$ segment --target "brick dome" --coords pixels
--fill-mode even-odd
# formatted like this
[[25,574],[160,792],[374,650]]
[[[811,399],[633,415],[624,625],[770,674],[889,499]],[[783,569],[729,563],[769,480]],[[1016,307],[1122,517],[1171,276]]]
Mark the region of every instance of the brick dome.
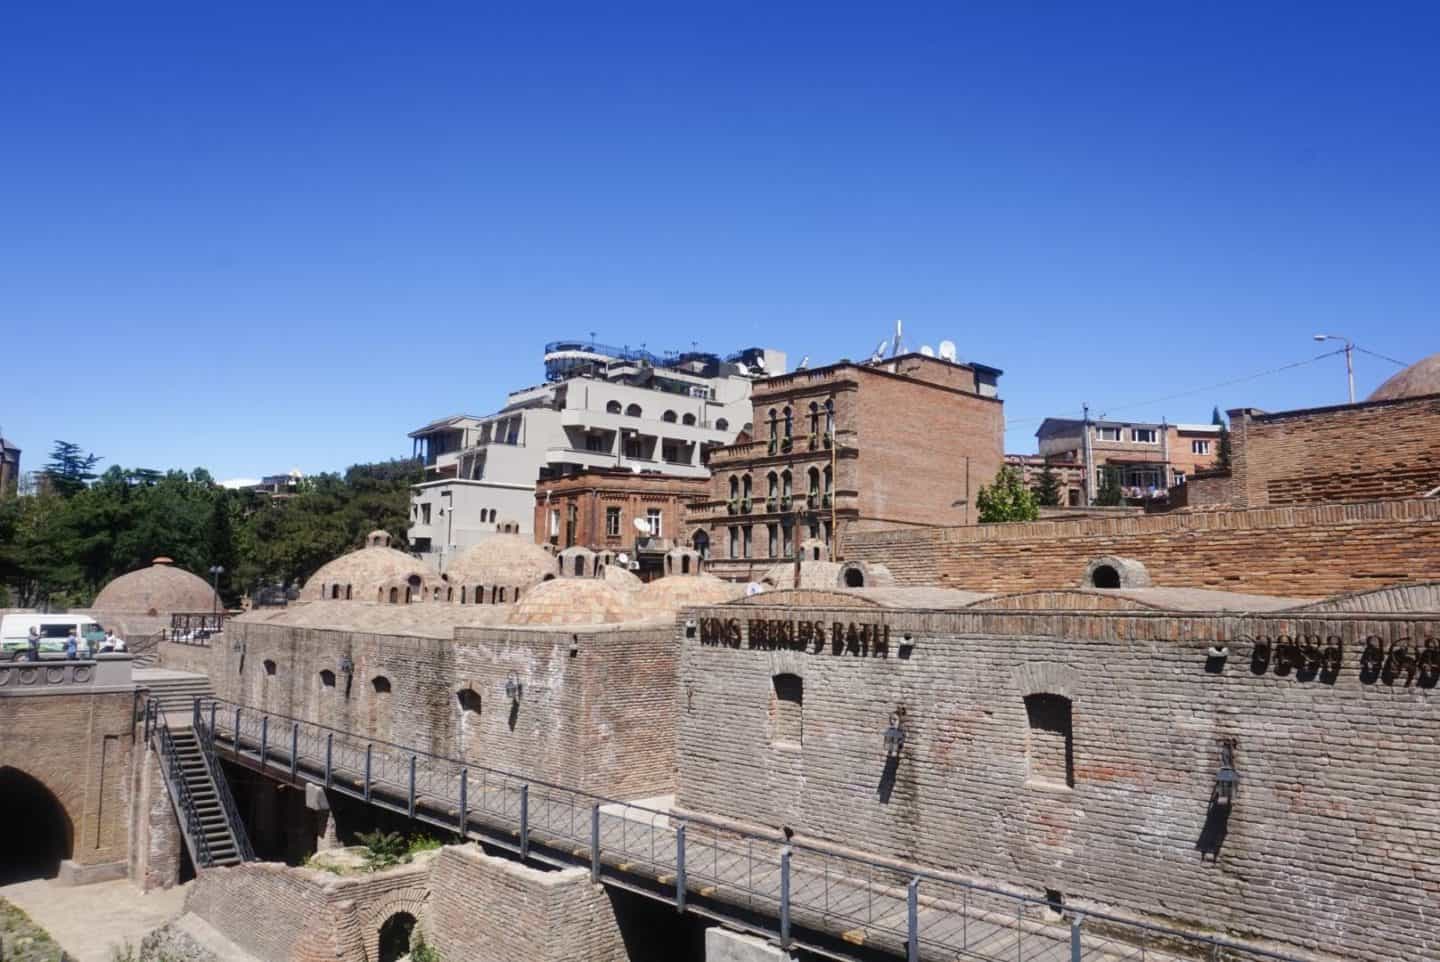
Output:
[[1367,401],[1381,401],[1440,394],[1440,353],[1435,353],[1421,360],[1394,375],[1387,380],[1368,397]]
[[389,598],[388,588],[396,588],[396,601],[404,599],[406,587],[411,590],[411,600],[416,601],[432,596],[435,588],[442,585],[441,579],[421,561],[389,546],[389,535],[378,531],[367,536],[367,546],[334,559],[317,570],[306,583],[300,594],[300,600],[307,601],[326,599],[352,600],[373,602]]
[[610,564],[605,566],[600,577],[607,583],[623,590],[632,591],[640,589],[643,583],[635,574],[617,564]]
[[513,625],[565,625],[615,623],[638,620],[645,615],[635,600],[635,593],[618,588],[602,579],[588,578],[557,578],[539,584],[527,591],[509,613],[507,623]]
[[746,585],[725,581],[709,574],[667,576],[643,585],[636,594],[639,605],[651,616],[670,615],[684,607],[720,604],[736,600],[744,595]]
[[96,596],[91,609],[100,612],[135,613],[210,612],[218,603],[215,594],[203,578],[177,567],[167,558],[157,558],[151,566],[127,573],[112,580]]
[[517,535],[497,532],[457,555],[447,566],[446,573],[452,583],[499,584],[521,586],[537,584],[557,569],[555,559],[541,547]]

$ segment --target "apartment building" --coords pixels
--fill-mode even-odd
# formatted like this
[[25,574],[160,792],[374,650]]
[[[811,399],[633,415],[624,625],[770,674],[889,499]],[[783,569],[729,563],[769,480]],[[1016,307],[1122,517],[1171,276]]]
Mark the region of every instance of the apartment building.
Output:
[[1218,456],[1219,426],[1211,424],[1179,424],[1101,420],[1093,421],[1047,418],[1036,431],[1040,458],[1060,469],[1077,468],[1080,472],[1080,504],[1086,504],[1096,496],[1106,473],[1114,477],[1126,500],[1139,501],[1163,498],[1169,486],[1183,484],[1190,475],[1213,466]]
[[21,448],[0,436],[0,496],[15,495],[19,486]]
[[596,469],[704,480],[710,474],[704,460],[710,451],[729,443],[750,426],[750,391],[755,380],[786,370],[784,352],[752,347],[724,357],[702,352],[663,355],[577,340],[548,343],[544,355],[545,383],[511,392],[502,410],[487,416],[458,415],[433,422],[411,433],[417,455],[425,464],[427,479],[412,490],[411,549],[443,569],[445,558],[508,525],[526,538],[534,538],[536,482]]
[[836,559],[844,556],[844,538],[848,532],[919,525],[950,525],[974,523],[973,499],[981,486],[991,481],[1003,462],[1003,406],[998,397],[999,369],[912,353],[863,364],[841,362],[757,382],[751,400],[755,439],[717,449],[710,454],[711,481],[708,497],[689,506],[686,527],[691,543],[709,559],[709,570],[723,577],[751,580],[777,561],[794,557],[797,544],[811,538],[826,541]]

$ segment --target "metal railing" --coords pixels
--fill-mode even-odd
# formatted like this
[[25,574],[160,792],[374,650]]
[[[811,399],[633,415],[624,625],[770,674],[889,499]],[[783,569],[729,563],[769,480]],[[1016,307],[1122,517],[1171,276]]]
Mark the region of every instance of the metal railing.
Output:
[[216,790],[217,797],[234,842],[238,856],[243,861],[255,861],[256,857],[238,807],[228,785],[228,780],[215,755],[214,731],[202,717],[199,701],[195,700],[192,724],[206,766]]
[[1168,962],[1182,958],[1221,962],[1297,962],[1291,957],[1187,932],[1156,927],[1101,913],[1059,912],[1052,903],[879,857],[845,854],[688,815],[678,815],[363,736],[217,699],[196,700],[196,711],[216,750],[273,775],[312,782],[466,837],[475,836],[527,859],[558,866],[588,865],[593,879],[776,938],[781,944],[844,960],[857,944],[902,954],[911,962],[934,958],[1029,962]]
[[164,712],[159,710],[156,702],[152,699],[145,702],[145,737],[160,755],[161,771],[173,803],[182,822],[183,833],[196,867],[207,867],[213,864],[214,860],[192,795]]

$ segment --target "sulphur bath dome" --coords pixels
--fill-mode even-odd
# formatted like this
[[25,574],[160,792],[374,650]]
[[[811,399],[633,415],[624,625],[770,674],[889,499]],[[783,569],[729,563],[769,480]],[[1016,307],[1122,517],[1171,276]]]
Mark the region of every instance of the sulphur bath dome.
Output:
[[1389,378],[1366,399],[1369,401],[1383,401],[1440,394],[1440,353],[1435,353],[1413,364]]
[[391,536],[381,529],[367,534],[365,547],[341,556],[323,565],[305,584],[299,599],[306,601],[329,600],[351,600],[390,603],[405,603],[444,597],[448,585],[421,561],[390,546]]
[[221,606],[210,585],[196,575],[174,565],[169,557],[157,557],[150,566],[127,573],[112,580],[97,595],[92,605],[93,611],[158,615],[179,612],[205,612]]

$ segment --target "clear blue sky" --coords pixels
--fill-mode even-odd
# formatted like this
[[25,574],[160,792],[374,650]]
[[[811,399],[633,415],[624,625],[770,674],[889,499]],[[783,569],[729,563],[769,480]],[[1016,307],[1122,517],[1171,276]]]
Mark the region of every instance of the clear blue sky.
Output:
[[[0,14],[0,428],[37,468],[54,438],[67,438],[125,466],[208,468],[221,479],[298,468],[310,472],[410,452],[406,432],[439,415],[493,410],[508,389],[539,381],[542,342],[593,331],[608,342],[725,350],[761,343],[821,361],[863,356],[903,317],[912,344],[954,338],[962,356],[1003,368],[1010,451],[1033,451],[1036,417],[1079,411],[1206,421],[1212,405],[1286,408],[1344,401],[1342,359],[1158,404],[1139,403],[1315,356],[1314,331],[1345,333],[1370,349],[1410,362],[1440,346],[1440,4],[1083,4],[485,3],[8,3]],[[1397,368],[1360,354],[1361,396]]]

